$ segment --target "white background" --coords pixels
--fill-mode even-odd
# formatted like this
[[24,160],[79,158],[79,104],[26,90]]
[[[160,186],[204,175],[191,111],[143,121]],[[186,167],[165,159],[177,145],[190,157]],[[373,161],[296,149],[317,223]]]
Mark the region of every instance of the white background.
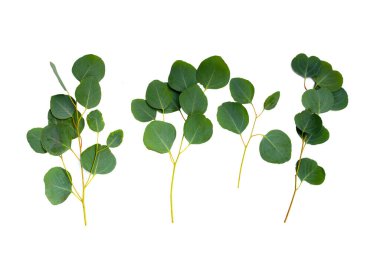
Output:
[[[0,182],[0,252],[257,252],[379,252],[380,203],[380,171],[377,160],[379,153],[378,142],[379,47],[378,26],[380,20],[376,1],[194,1],[15,1],[0,2],[1,165]],[[135,121],[130,112],[130,100],[144,96],[146,87],[152,79],[166,80],[172,63],[179,58],[196,66],[210,55],[221,55],[230,67],[232,77],[240,76],[252,80],[256,89],[254,103],[259,110],[265,98],[276,90],[281,90],[281,98],[277,108],[265,113],[257,124],[257,132],[264,133],[276,127],[290,134],[293,145],[292,161],[282,165],[264,163],[258,153],[259,139],[254,139],[248,152],[240,189],[235,189],[242,147],[239,136],[220,128],[216,121],[216,108],[220,104],[231,99],[228,88],[208,91],[209,108],[206,114],[214,123],[214,136],[207,144],[189,147],[178,164],[175,185],[175,224],[170,224],[169,193],[171,166],[168,156],[146,150],[141,139],[145,124]],[[125,131],[125,143],[115,153],[119,163],[112,174],[96,177],[87,192],[88,226],[84,228],[80,203],[72,196],[62,205],[52,206],[44,195],[43,177],[49,168],[60,165],[59,158],[33,153],[26,140],[26,132],[31,128],[45,125],[50,96],[63,92],[50,69],[48,61],[54,61],[67,87],[74,93],[77,83],[71,73],[71,66],[76,59],[89,52],[101,56],[106,64],[106,75],[101,83],[103,95],[100,107],[107,125],[100,139],[105,141],[108,132],[120,128]],[[313,158],[327,171],[326,182],[320,186],[303,185],[297,196],[287,224],[282,223],[293,191],[294,167],[301,143],[295,132],[293,116],[301,110],[302,79],[293,73],[290,67],[290,60],[300,52],[317,56],[332,63],[344,76],[344,86],[349,94],[350,102],[347,110],[322,114],[325,126],[330,130],[331,139],[323,145],[306,147],[305,156]],[[95,142],[95,135],[87,129],[84,134],[86,147]],[[75,163],[69,163],[72,174],[79,188],[79,171]],[[178,136],[181,131],[179,114],[167,118],[177,124]],[[72,159],[71,154],[65,154],[66,159]]]

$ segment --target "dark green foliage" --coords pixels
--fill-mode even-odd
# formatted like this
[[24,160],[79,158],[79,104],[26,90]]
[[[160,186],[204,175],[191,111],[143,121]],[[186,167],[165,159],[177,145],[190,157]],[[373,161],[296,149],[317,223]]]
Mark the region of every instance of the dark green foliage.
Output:
[[243,104],[251,103],[253,99],[255,90],[253,85],[250,81],[243,78],[232,78],[230,81],[230,92],[233,99],[237,102]]
[[280,92],[278,91],[274,93],[267,98],[264,103],[264,109],[266,110],[270,110],[276,107],[277,104],[279,100],[280,96]]
[[151,121],[145,129],[143,140],[146,147],[150,150],[155,151],[162,154],[170,152],[172,146],[176,137],[176,132],[175,127],[171,124],[166,122],[160,121]]
[[141,122],[148,122],[154,120],[156,117],[156,110],[149,106],[145,99],[134,99],[131,104],[131,110],[133,115],[135,119]]
[[197,82],[196,75],[196,70],[192,65],[188,63],[183,61],[178,60],[173,63],[168,79],[168,83],[171,88],[179,92],[181,92],[193,85],[198,83]]
[[45,194],[51,204],[56,205],[63,203],[67,199],[71,193],[72,184],[71,183],[71,174],[60,167],[54,167],[47,172],[44,177],[45,189]]
[[101,132],[104,128],[105,125],[102,114],[99,110],[93,110],[95,111],[91,111],[87,116],[87,124],[92,131],[97,132]]
[[185,113],[189,115],[196,114],[203,114],[206,112],[208,104],[207,98],[201,89],[198,85],[194,85],[188,88],[187,88],[180,94],[179,98],[179,102],[182,109]]
[[260,143],[260,149],[259,147],[261,157],[266,161],[272,163],[281,164],[286,162],[290,160],[291,156],[291,141],[289,137],[285,133],[280,130],[271,130],[267,134],[263,136],[262,140]]
[[230,71],[227,65],[224,61],[220,56],[213,56],[204,60],[199,66],[196,73],[196,77],[198,82],[206,89],[218,89],[222,88],[228,84],[230,77]]
[[96,144],[84,150],[81,156],[81,162],[84,169],[92,174],[107,174],[113,171],[116,166],[116,159],[108,146]]
[[241,104],[236,102],[225,102],[220,106],[218,107],[217,116],[218,123],[219,123],[221,127],[232,132],[237,134],[241,134],[246,128],[248,126],[249,120],[248,112],[245,107]]

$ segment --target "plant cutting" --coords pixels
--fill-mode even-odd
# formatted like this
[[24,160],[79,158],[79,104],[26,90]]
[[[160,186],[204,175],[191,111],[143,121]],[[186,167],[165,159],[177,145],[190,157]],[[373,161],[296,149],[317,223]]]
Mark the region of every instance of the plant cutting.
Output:
[[[287,220],[296,194],[304,181],[312,185],[319,185],[323,183],[326,175],[324,169],[313,159],[303,157],[304,152],[307,145],[316,145],[324,143],[329,139],[330,133],[324,125],[322,120],[320,114],[332,111],[337,111],[342,110],[348,106],[348,96],[346,91],[342,88],[343,80],[341,73],[333,69],[331,65],[325,61],[321,61],[318,57],[312,56],[309,57],[302,53],[296,56],[291,62],[291,66],[294,72],[303,78],[303,83],[305,91],[302,96],[302,103],[305,110],[295,115],[294,120],[295,120],[296,130],[301,139],[301,147],[299,157],[295,167],[295,180],[293,193],[289,207],[284,220],[284,224]],[[312,79],[314,83],[313,87],[308,88],[306,84],[306,79]]]
[[[255,133],[256,122],[262,115],[265,110],[271,110],[276,107],[280,97],[280,92],[278,91],[269,96],[265,101],[262,109],[259,113],[253,103],[255,89],[253,85],[250,81],[243,78],[232,78],[229,85],[231,96],[235,102],[226,102],[218,107],[217,115],[217,119],[221,127],[227,130],[239,135],[244,147],[240,165],[237,186],[239,189],[241,178],[243,165],[248,147],[253,137],[262,137],[259,148],[260,154],[263,159],[268,162],[278,164],[284,163],[290,160],[291,156],[291,141],[287,134],[280,130],[272,130],[265,134]],[[245,106],[245,104],[249,106],[253,113],[253,121],[251,129],[249,132],[248,139],[244,141],[243,133],[249,123],[249,113]]]
[[[116,159],[111,150],[111,149],[119,146],[123,140],[123,130],[117,130],[110,133],[105,144],[99,143],[99,136],[105,125],[102,114],[99,110],[93,109],[100,103],[101,97],[101,88],[99,83],[103,78],[105,74],[105,65],[102,59],[94,55],[86,55],[76,60],[72,68],[72,73],[79,83],[75,91],[75,100],[71,95],[60,77],[54,64],[50,63],[52,69],[61,86],[66,94],[59,94],[51,97],[47,125],[42,128],[33,128],[27,132],[27,140],[34,151],[43,154],[47,153],[60,158],[61,166],[54,167],[47,172],[44,177],[45,189],[45,195],[52,205],[57,205],[63,203],[71,194],[81,202],[83,212],[84,224],[87,225],[86,206],[85,202],[86,196],[86,190],[97,174],[107,174],[113,171],[116,165]],[[74,185],[71,175],[65,161],[68,157],[67,150],[70,153],[72,158],[77,160],[81,177],[81,189]],[[81,134],[85,127],[85,114],[91,110],[87,115],[86,119],[89,129],[95,133],[94,138],[94,144],[84,149],[84,141]],[[75,149],[72,144],[77,139],[77,148]]]
[[[131,110],[136,120],[143,122],[149,122],[145,129],[143,137],[143,142],[147,149],[154,151],[161,154],[168,154],[170,160],[172,164],[172,171],[170,189],[170,202],[171,222],[174,223],[173,197],[173,190],[175,174],[180,156],[192,145],[196,145],[205,143],[212,137],[213,131],[213,123],[204,115],[208,106],[208,102],[205,92],[210,89],[220,89],[228,84],[230,77],[230,72],[228,67],[222,58],[218,56],[213,56],[203,60],[197,69],[190,64],[179,60],[173,63],[167,82],[155,80],[148,85],[144,99],[136,99],[131,102]],[[173,125],[165,120],[165,114],[178,112],[184,122],[177,153],[173,153],[173,145],[177,135],[177,131]],[[160,119],[157,119],[157,114],[161,114]]]

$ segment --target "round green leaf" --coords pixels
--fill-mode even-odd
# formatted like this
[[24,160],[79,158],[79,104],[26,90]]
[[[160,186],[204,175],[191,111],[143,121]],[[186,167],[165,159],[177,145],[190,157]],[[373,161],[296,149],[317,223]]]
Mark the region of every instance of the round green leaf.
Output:
[[45,194],[51,204],[56,205],[63,203],[67,199],[71,193],[72,184],[71,183],[71,176],[69,172],[60,167],[54,167],[47,172],[44,177],[45,189]]
[[318,115],[311,112],[307,110],[303,111],[303,112],[296,114],[295,118],[294,118],[297,128],[300,129],[301,133],[313,134],[319,132],[322,127],[322,121],[320,117]]
[[302,132],[300,129],[296,128],[298,135],[302,138],[304,138],[307,144],[316,145],[321,144],[325,142],[329,139],[329,132],[323,125],[322,128],[317,132],[313,134],[309,134],[303,133]]
[[311,77],[313,77],[319,74],[321,63],[320,59],[314,56],[309,57],[302,53],[300,54],[299,54],[292,60],[291,65],[293,71],[299,75],[304,78]]
[[220,56],[212,56],[202,61],[198,68],[196,72],[196,77],[198,82],[206,89],[218,89],[223,87],[227,85],[229,81],[230,77],[230,71],[227,65],[224,61]]
[[43,128],[33,128],[27,132],[27,140],[30,146],[35,152],[43,154],[47,152],[46,151],[43,147],[41,141],[41,136]]
[[109,147],[104,145],[96,144],[84,150],[81,156],[81,162],[84,169],[92,174],[107,174],[113,171],[116,166],[116,158],[112,153]]
[[305,91],[302,97],[302,103],[306,110],[307,109],[308,109],[312,112],[318,114],[327,112],[333,107],[334,101],[334,97],[330,90],[329,90],[325,88],[321,88],[317,90],[316,89],[312,89]]
[[230,81],[230,92],[232,96],[235,101],[243,104],[250,103],[252,102],[254,95],[255,90],[253,84],[248,80],[241,78],[232,78]]
[[186,139],[189,143],[190,144],[201,144],[207,142],[211,137],[213,133],[213,126],[211,121],[203,115],[201,114],[193,114],[195,115],[190,115],[186,120],[185,124],[184,125],[184,134]]
[[71,139],[68,134],[68,130],[61,125],[49,125],[44,128],[43,129],[41,135],[41,142],[44,149],[50,154],[56,156],[58,156],[62,154],[68,150],[71,146]]
[[198,85],[194,85],[186,89],[180,94],[179,99],[180,105],[184,112],[189,115],[196,114],[202,114],[206,112],[208,104],[207,98],[204,93]]
[[267,98],[264,103],[264,109],[266,110],[270,110],[274,108],[277,104],[279,100],[280,96],[280,91],[278,91],[274,93]]
[[56,118],[61,119],[66,119],[72,117],[76,109],[73,103],[74,100],[67,95],[61,94],[53,96],[52,95],[50,102],[50,108],[52,113]]
[[168,85],[173,89],[179,92],[181,92],[187,88],[195,84],[197,84],[196,75],[196,70],[192,65],[188,63],[183,61],[177,60],[172,65],[168,80]]
[[156,117],[156,110],[149,106],[145,100],[143,99],[134,99],[131,104],[131,109],[132,113],[136,120],[140,121],[141,122],[148,122],[154,120]]
[[332,93],[334,98],[334,104],[331,110],[332,110],[336,111],[341,110],[347,107],[348,103],[348,96],[346,91],[342,88],[340,88],[340,89]]
[[95,77],[87,77],[83,79],[82,79],[80,83],[75,92],[75,96],[78,102],[84,107],[88,109],[94,108],[95,107],[100,103],[101,97],[101,88],[98,81]]
[[104,77],[105,73],[105,65],[102,59],[99,57],[95,55],[90,54],[82,57],[75,61],[75,62],[72,68],[72,72],[75,77],[78,81],[82,81],[85,78],[89,77],[93,77],[99,82]]
[[286,134],[280,130],[272,130],[266,134],[261,140],[259,149],[262,159],[268,162],[272,163],[281,164],[286,162],[290,160],[291,156],[291,141],[287,134]]
[[338,90],[342,87],[343,83],[343,78],[340,72],[333,70],[332,71],[332,66],[327,62],[321,61],[321,66],[320,73],[313,79],[315,82],[317,86],[326,88],[333,92]]
[[114,131],[110,133],[107,139],[107,146],[111,148],[113,148],[117,147],[122,143],[124,134],[123,135],[123,131],[120,129],[115,131]]
[[[179,100],[180,93],[174,90],[169,87],[169,90],[171,94],[171,101],[169,105],[165,108],[164,113],[166,114],[178,111],[180,109],[180,105]],[[161,113],[163,113],[163,110],[159,109],[156,110],[160,112]]]
[[164,110],[169,106],[172,101],[172,98],[173,94],[170,90],[167,84],[162,82],[158,80],[153,80],[148,86],[146,92],[146,102],[152,107],[156,109],[159,109]]
[[171,124],[166,122],[160,121],[151,121],[145,129],[143,139],[144,144],[148,149],[162,154],[169,152],[173,144],[176,137],[176,132],[175,127]]
[[85,123],[83,118],[81,114],[77,111],[75,111],[72,118],[70,118],[63,120],[55,118],[49,109],[48,116],[48,125],[60,125],[64,128],[67,129],[70,139],[74,139],[78,137],[78,135],[76,127],[78,124],[78,120],[80,117],[79,126],[79,134],[83,131]]
[[[325,179],[325,172],[323,168],[319,166],[318,166],[317,162],[311,159],[307,158],[302,158],[301,160],[296,163],[296,171],[299,165],[298,173],[297,174],[301,181],[305,181],[313,185],[319,185],[323,183]],[[300,161],[300,166],[299,164]]]
[[102,114],[99,110],[94,110],[87,115],[87,123],[90,129],[95,132],[101,132],[104,128],[105,124],[103,119]]
[[237,134],[241,134],[245,129],[247,126],[249,122],[249,118],[248,113],[246,109],[242,104],[235,102],[226,102],[219,106],[218,108],[217,115],[217,119],[221,127]]

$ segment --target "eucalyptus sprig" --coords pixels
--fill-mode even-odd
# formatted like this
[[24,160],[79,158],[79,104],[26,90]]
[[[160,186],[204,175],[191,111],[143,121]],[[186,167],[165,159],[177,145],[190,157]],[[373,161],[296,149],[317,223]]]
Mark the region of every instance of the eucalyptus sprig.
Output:
[[[88,114],[86,119],[88,127],[97,134],[94,137],[95,144],[83,150],[83,140],[81,134],[85,126],[84,116],[87,111],[94,108],[100,103],[101,97],[101,88],[99,83],[103,78],[105,74],[105,65],[102,59],[94,55],[86,55],[76,60],[72,68],[72,72],[75,78],[80,82],[75,91],[75,100],[70,94],[59,75],[54,63],[50,63],[52,69],[60,84],[66,93],[52,96],[50,102],[50,109],[48,113],[48,124],[43,128],[34,128],[28,131],[27,135],[27,139],[31,147],[35,152],[43,154],[48,153],[53,156],[59,157],[63,167],[54,167],[48,171],[44,177],[45,189],[45,194],[48,199],[54,206],[62,203],[72,194],[81,202],[83,211],[84,224],[87,225],[85,197],[87,188],[94,178],[96,174],[107,174],[114,170],[116,163],[116,159],[109,148],[116,148],[122,143],[123,137],[123,130],[117,130],[109,134],[105,145],[99,144],[99,133],[103,130],[105,125],[102,114],[99,110],[93,110]],[[70,151],[75,159],[77,159],[81,176],[81,191],[74,185],[71,175],[66,165],[64,157],[65,151]],[[78,146],[76,151],[72,146],[72,141],[77,138]]]
[[[257,119],[260,118],[265,110],[271,110],[276,107],[280,97],[280,92],[278,91],[269,96],[265,101],[262,110],[258,113],[252,101],[255,93],[255,89],[252,83],[248,80],[241,78],[232,78],[229,85],[231,95],[235,102],[226,102],[218,107],[217,115],[217,119],[221,127],[234,133],[239,135],[244,147],[243,153],[240,165],[237,187],[238,189],[240,187],[240,183],[243,165],[248,147],[253,137],[260,136],[262,137],[259,149],[261,157],[266,161],[271,163],[280,164],[284,163],[290,160],[291,156],[291,141],[287,134],[280,130],[271,130],[266,134],[254,133]],[[246,103],[251,108],[254,114],[253,117],[253,123],[247,140],[245,141],[242,134],[249,124],[249,114],[245,106]]]
[[[218,56],[213,56],[202,61],[197,70],[191,64],[179,60],[173,63],[167,82],[163,82],[156,80],[152,81],[148,86],[146,92],[145,99],[136,99],[132,101],[131,106],[132,113],[137,120],[143,122],[150,122],[146,127],[144,132],[143,141],[147,149],[163,154],[168,153],[172,165],[172,172],[170,190],[170,199],[171,221],[174,222],[173,199],[173,191],[175,172],[180,157],[192,144],[202,144],[208,141],[212,137],[213,131],[213,123],[204,115],[208,106],[208,102],[205,92],[209,89],[220,89],[228,84],[230,77],[230,72],[228,67],[222,58]],[[174,126],[170,123],[165,121],[165,114],[178,112],[184,121],[183,130],[178,150],[175,155],[172,151],[173,144],[176,138],[177,132]],[[162,120],[156,120],[157,112],[162,115]],[[201,89],[200,84],[205,89]]]
[[[286,222],[288,218],[295,196],[301,185],[305,181],[313,185],[319,185],[323,183],[325,179],[325,170],[315,161],[309,158],[302,158],[307,144],[316,145],[326,142],[329,138],[329,131],[324,126],[321,117],[318,115],[330,111],[338,111],[347,107],[348,103],[348,96],[346,91],[342,88],[343,82],[343,78],[340,72],[333,70],[332,66],[327,61],[322,61],[317,57],[313,56],[309,57],[304,54],[299,54],[292,60],[291,65],[293,71],[304,79],[304,87],[305,91],[302,96],[302,103],[305,110],[295,115],[295,119],[296,130],[301,139],[301,148],[299,158],[295,167],[295,178],[294,189],[292,197],[284,222]],[[314,82],[313,88],[309,89],[306,85],[306,79],[311,78]]]

